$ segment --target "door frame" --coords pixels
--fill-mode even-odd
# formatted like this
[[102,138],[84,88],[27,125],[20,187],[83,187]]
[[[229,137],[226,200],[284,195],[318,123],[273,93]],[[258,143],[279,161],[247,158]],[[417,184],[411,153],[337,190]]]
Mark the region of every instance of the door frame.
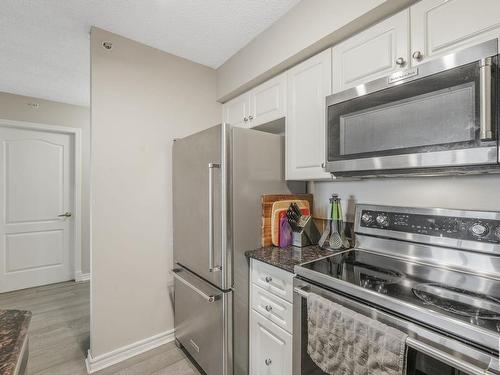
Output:
[[35,130],[50,133],[66,134],[72,136],[74,147],[74,155],[73,196],[73,237],[72,242],[73,252],[70,248],[70,258],[72,258],[73,268],[73,275],[75,279],[82,273],[81,266],[81,217],[81,203],[82,198],[81,194],[82,182],[82,129],[63,126],[29,122],[9,120],[0,118],[0,128],[10,128],[31,130]]

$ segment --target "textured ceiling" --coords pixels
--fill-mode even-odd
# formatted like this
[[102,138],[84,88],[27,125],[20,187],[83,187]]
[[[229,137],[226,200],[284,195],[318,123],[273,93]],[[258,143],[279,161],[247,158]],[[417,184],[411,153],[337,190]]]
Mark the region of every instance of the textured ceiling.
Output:
[[211,67],[215,69],[301,0],[0,0],[0,91],[13,93],[80,105],[89,106],[90,77],[89,29],[93,25],[159,49]]

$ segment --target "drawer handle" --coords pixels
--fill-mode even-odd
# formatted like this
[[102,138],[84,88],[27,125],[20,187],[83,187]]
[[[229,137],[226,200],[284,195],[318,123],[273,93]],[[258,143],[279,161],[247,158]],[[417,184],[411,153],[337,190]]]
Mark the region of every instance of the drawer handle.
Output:
[[272,282],[272,277],[270,276],[266,276],[265,279],[266,282],[268,283]]
[[194,291],[204,298],[208,303],[212,303],[219,299],[220,299],[220,295],[209,295],[205,293],[192,284],[190,283],[182,277],[181,278],[180,274],[182,271],[181,269],[175,269],[174,268],[173,273],[174,278],[181,282]]
[[265,364],[268,366],[270,366],[272,362],[273,361],[269,358],[265,360]]
[[270,312],[272,310],[272,306],[268,305],[266,305],[265,308],[266,311]]

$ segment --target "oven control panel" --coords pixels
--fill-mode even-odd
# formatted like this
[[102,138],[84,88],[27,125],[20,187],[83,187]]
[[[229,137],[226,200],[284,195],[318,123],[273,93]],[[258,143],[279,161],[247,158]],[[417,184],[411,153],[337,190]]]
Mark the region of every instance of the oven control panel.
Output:
[[433,236],[475,241],[487,242],[496,244],[500,244],[500,220],[495,220],[475,218],[431,215],[372,210],[363,209],[360,216],[360,222],[359,224],[361,228],[371,228],[384,230],[428,235]]

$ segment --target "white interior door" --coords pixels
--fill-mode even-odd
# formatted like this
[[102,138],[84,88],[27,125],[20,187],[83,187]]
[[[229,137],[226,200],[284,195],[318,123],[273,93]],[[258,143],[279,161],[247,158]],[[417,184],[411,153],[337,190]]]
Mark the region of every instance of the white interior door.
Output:
[[0,292],[4,292],[69,280],[73,278],[72,266],[73,262],[73,217],[59,216],[73,211],[74,179],[73,163],[74,157],[74,148],[72,135],[34,130],[4,127],[0,124],[0,211],[1,215],[0,236]]

